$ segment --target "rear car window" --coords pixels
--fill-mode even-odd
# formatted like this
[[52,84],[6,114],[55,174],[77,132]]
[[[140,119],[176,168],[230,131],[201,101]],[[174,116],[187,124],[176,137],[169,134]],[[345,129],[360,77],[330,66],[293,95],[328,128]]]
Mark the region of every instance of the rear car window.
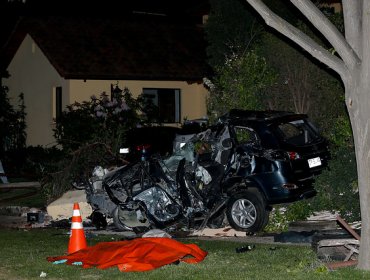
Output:
[[309,144],[314,142],[318,140],[320,136],[317,130],[314,125],[307,120],[300,119],[302,120],[296,120],[284,123],[278,124],[276,128],[278,136],[279,136],[280,140],[292,145],[301,146]]

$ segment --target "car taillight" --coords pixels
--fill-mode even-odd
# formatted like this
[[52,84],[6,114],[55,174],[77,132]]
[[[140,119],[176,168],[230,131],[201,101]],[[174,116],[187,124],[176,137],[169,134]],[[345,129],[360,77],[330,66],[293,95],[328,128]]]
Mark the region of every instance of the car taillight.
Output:
[[149,144],[145,144],[143,145],[137,145],[136,148],[137,151],[141,151],[142,152],[149,149],[151,145]]
[[290,160],[295,160],[300,158],[300,155],[296,152],[292,151],[288,151],[290,152],[287,152]]
[[279,150],[275,150],[272,149],[264,151],[264,155],[267,159],[274,160],[280,160],[285,161],[292,160],[296,160],[301,158],[299,154],[297,152],[291,151],[285,152],[287,151]]

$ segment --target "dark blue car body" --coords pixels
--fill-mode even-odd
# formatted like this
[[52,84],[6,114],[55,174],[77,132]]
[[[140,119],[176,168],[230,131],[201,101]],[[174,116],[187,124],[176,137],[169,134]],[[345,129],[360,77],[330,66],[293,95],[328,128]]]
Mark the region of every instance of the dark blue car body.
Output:
[[246,180],[246,187],[257,187],[267,205],[292,202],[302,199],[313,197],[316,193],[313,184],[315,176],[321,173],[323,169],[327,168],[330,157],[327,140],[321,136],[317,129],[309,119],[307,115],[280,111],[260,111],[232,110],[220,119],[218,126],[228,126],[235,151],[245,154],[245,168],[238,168],[238,173],[232,175]]

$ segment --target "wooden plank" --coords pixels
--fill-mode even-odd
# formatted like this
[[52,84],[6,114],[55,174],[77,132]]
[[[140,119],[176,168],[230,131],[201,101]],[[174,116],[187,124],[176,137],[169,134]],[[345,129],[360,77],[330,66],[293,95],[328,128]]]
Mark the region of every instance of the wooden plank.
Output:
[[36,182],[20,182],[14,183],[0,184],[0,189],[12,189],[29,188],[38,188],[42,185],[40,183],[35,181]]
[[337,220],[351,235],[352,233],[352,236],[358,240],[361,240],[361,238],[359,234],[350,227],[350,225],[348,225],[338,214],[337,219]]
[[318,246],[320,247],[337,246],[354,245],[359,245],[359,240],[353,239],[325,239],[320,241],[319,240]]

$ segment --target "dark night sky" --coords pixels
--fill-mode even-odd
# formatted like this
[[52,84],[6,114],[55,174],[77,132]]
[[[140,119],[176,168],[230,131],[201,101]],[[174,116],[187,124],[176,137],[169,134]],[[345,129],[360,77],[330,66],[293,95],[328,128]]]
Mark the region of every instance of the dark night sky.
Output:
[[130,14],[134,11],[138,12],[155,13],[164,14],[178,20],[191,20],[201,23],[201,15],[205,13],[209,8],[208,0],[148,0],[120,1],[106,0],[102,1],[72,0],[26,0],[24,4],[22,0],[0,0],[0,49],[2,49],[13,29],[17,21],[20,16],[35,15],[70,15],[74,16],[85,15],[91,15],[99,17],[122,17],[126,14]]
[[170,14],[183,14],[190,15],[199,13],[199,10],[207,9],[208,5],[208,0],[150,0],[118,1],[108,0],[101,1],[73,0],[28,0],[24,3],[19,0],[14,0],[10,2],[7,0],[0,0],[0,12],[2,16],[17,15],[21,14],[24,15],[30,14],[37,15],[43,14],[48,15],[52,14],[57,15],[62,15],[66,14],[71,15],[118,15],[133,11],[133,10],[146,12]]

